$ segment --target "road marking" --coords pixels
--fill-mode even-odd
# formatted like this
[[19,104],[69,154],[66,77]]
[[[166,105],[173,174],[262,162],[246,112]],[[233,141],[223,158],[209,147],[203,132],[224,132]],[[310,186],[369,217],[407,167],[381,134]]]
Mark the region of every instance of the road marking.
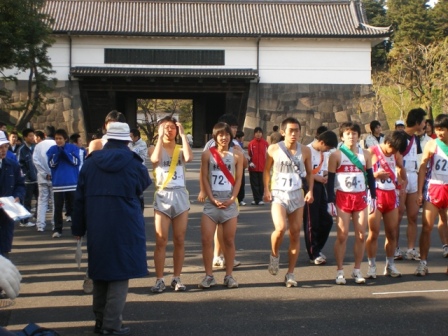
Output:
[[371,293],[374,295],[381,295],[398,294],[402,294],[419,293],[427,293],[444,292],[448,292],[448,290],[422,290],[418,291],[408,291],[390,292],[385,292]]

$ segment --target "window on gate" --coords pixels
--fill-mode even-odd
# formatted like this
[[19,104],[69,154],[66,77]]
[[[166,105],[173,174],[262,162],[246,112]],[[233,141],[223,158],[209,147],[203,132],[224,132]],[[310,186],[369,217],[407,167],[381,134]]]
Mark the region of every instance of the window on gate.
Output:
[[225,65],[225,50],[196,50],[174,49],[109,49],[108,47],[105,51],[105,64],[140,64],[163,65]]

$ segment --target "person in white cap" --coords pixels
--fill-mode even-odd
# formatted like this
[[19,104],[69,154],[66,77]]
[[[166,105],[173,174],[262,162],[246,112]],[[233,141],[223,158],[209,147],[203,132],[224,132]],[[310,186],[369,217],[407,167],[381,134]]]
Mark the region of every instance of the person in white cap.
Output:
[[403,120],[397,120],[395,123],[395,130],[399,131],[403,131],[405,130],[405,126],[406,126]]
[[126,301],[129,279],[147,276],[145,224],[140,204],[139,197],[151,183],[148,172],[141,159],[137,154],[129,150],[127,146],[131,140],[128,123],[114,122],[108,126],[107,135],[107,141],[102,150],[93,151],[85,162],[80,172],[75,197],[75,205],[72,220],[72,234],[78,239],[87,234],[88,268],[90,277],[93,281],[93,311],[95,315],[95,323],[94,332],[106,335],[126,335],[130,334],[130,328],[122,326],[122,314]]
[[[103,132],[106,132],[109,124],[115,122],[121,122],[125,123],[126,119],[124,115],[120,112],[115,110],[112,110],[106,115],[105,120],[103,127]],[[97,150],[101,150],[107,142],[107,136],[106,134],[100,139],[92,140],[89,144],[87,152],[90,154]],[[83,289],[84,293],[89,294],[93,293],[93,282],[90,278],[88,274],[88,270],[87,268],[85,277],[83,283]],[[142,195],[140,199],[142,203]]]
[[[17,161],[13,159],[6,158],[6,152],[8,151],[9,143],[4,132],[0,130],[0,197],[6,197],[13,196],[16,202],[23,201],[25,194],[25,184],[20,167]],[[0,255],[7,257],[11,250],[13,238],[14,226],[14,222],[0,207]]]

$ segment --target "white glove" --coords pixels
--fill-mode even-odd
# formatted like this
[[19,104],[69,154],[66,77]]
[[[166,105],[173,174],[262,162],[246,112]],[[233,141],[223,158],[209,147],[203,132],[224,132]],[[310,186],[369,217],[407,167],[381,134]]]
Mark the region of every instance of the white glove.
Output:
[[327,207],[327,211],[332,217],[336,217],[337,215],[337,211],[336,207],[334,203],[328,203]]
[[368,202],[368,207],[369,215],[374,213],[375,212],[377,207],[376,204],[376,199],[373,199],[369,197]]
[[249,167],[252,168],[256,168],[255,164],[252,162],[250,162]]
[[11,299],[15,299],[18,295],[20,290],[20,282],[22,278],[17,268],[7,259],[0,255],[0,287],[5,291],[7,296]]

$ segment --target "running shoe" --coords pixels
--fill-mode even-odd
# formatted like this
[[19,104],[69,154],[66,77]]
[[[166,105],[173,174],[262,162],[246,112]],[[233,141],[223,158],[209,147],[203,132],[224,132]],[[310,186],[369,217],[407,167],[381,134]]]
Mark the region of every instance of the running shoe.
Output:
[[224,278],[224,286],[226,286],[228,288],[238,288],[238,284],[236,280],[234,279],[232,275],[226,275]]
[[265,205],[264,201],[260,201],[259,203],[258,201],[258,205]]
[[157,279],[156,282],[155,286],[152,287],[151,290],[152,293],[162,293],[166,288],[165,284],[163,279]]
[[287,288],[293,287],[297,287],[298,284],[297,283],[294,279],[294,274],[292,273],[287,273],[285,276],[285,284]]
[[206,275],[204,279],[203,279],[201,283],[199,283],[198,288],[203,289],[209,288],[216,285],[216,281],[214,277],[209,275]]
[[36,224],[32,222],[28,222],[26,223],[20,223],[20,226],[23,227],[34,227]]
[[355,280],[355,283],[360,284],[364,284],[366,281],[361,272],[359,269],[354,269],[352,273],[352,278],[356,279]]
[[279,270],[279,257],[275,257],[271,255],[270,258],[270,262],[268,268],[269,273],[273,275],[277,275],[277,274]]
[[445,244],[442,249],[443,249],[443,256],[444,258],[448,258],[448,244]]
[[221,256],[216,256],[218,257],[214,257],[213,264],[214,267],[219,267],[223,268],[225,264],[224,262],[224,258]]
[[366,278],[369,278],[376,279],[377,275],[376,273],[377,269],[376,265],[368,265],[368,269],[367,273]]
[[71,216],[66,216],[66,222],[72,222],[72,220]]
[[415,249],[408,249],[406,253],[406,259],[409,260],[420,260],[420,254]]
[[255,201],[253,201],[252,200],[251,205],[257,205],[259,204]]
[[401,272],[399,272],[394,264],[391,265],[389,264],[385,266],[384,275],[394,277],[400,277],[402,276]]
[[59,238],[63,235],[62,234],[58,232],[54,232],[52,236],[52,238]]
[[402,260],[403,258],[403,253],[398,246],[395,250],[394,256],[394,260]]
[[344,285],[346,284],[346,280],[344,276],[344,272],[343,270],[339,270],[337,271],[336,280],[336,284],[339,285]]
[[415,272],[414,271],[414,275],[419,276],[426,276],[429,272],[427,265],[424,263],[420,262]]
[[[233,266],[234,268],[240,266],[241,264],[241,262],[235,259],[234,260]],[[226,264],[225,259],[223,259],[223,264],[222,268],[224,268]]]
[[246,202],[242,201],[238,203],[240,204],[238,205],[242,206],[246,206],[248,204]]
[[316,265],[322,265],[326,264],[326,258],[321,252],[320,255],[313,260],[314,259],[310,259],[310,263]]
[[172,288],[176,291],[186,291],[186,286],[181,283],[180,277],[174,277],[172,280],[171,284],[171,288]]

